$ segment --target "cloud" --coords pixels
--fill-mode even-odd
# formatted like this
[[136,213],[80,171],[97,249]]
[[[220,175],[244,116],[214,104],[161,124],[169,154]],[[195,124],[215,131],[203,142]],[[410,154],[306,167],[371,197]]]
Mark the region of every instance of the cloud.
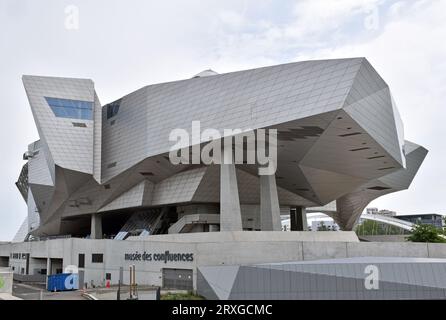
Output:
[[444,97],[446,93],[446,63],[442,57],[446,56],[446,25],[442,14],[446,9],[446,3],[441,1],[419,1],[410,3],[395,3],[388,12],[381,12],[386,21],[377,36],[363,43],[347,44],[337,47],[328,46],[322,49],[296,56],[296,59],[333,58],[351,56],[366,56],[390,86],[404,122],[406,139],[411,140],[428,148],[430,152],[409,190],[393,194],[377,199],[372,205],[396,210],[402,213],[431,212],[443,213],[444,208],[442,198],[446,188],[446,181],[437,177],[446,177],[446,170],[443,163],[446,156],[444,140],[446,133],[443,120],[446,116],[446,109],[444,105]]
[[324,35],[330,32],[334,29],[341,28],[344,23],[358,15],[370,14],[377,10],[378,6],[381,1],[377,0],[336,0],[332,2],[328,2],[324,0],[307,0],[297,2],[294,9],[295,22],[286,28],[287,34],[292,37],[297,37],[301,38],[311,34],[314,35]]
[[297,3],[292,13],[292,19],[286,24],[270,24],[266,21],[250,21],[258,26],[252,31],[225,34],[220,39],[219,54],[220,60],[235,60],[240,64],[277,62],[363,56],[367,57],[390,86],[404,122],[406,139],[421,144],[431,150],[409,190],[396,193],[380,198],[371,204],[405,213],[428,212],[442,212],[444,208],[442,198],[446,188],[446,169],[443,164],[446,154],[443,139],[446,135],[446,129],[443,123],[446,113],[444,98],[446,91],[446,41],[446,24],[444,17],[446,1],[423,1],[337,1],[335,6],[327,6],[327,1],[302,1]]
[[274,10],[272,4],[261,13],[252,13],[250,7],[242,12],[226,11],[213,24],[209,31],[214,35],[216,40],[213,47],[219,62],[226,66],[231,61],[239,63],[255,64],[281,62],[295,57],[296,53],[304,54],[332,47],[344,42],[354,43],[376,35],[374,32],[364,32],[378,30],[381,22],[379,12],[380,5],[383,0],[341,0],[329,2],[322,0],[304,0],[291,3],[287,12],[282,12],[280,20],[275,19],[267,13]]

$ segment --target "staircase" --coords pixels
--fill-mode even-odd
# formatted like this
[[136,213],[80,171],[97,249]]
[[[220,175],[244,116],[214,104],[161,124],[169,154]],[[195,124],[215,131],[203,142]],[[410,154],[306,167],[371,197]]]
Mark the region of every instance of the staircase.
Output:
[[131,234],[139,233],[139,236],[144,237],[150,235],[162,233],[164,222],[166,217],[169,212],[169,207],[163,208],[157,208],[149,209],[145,211],[136,213],[131,216],[124,225],[114,239],[117,240],[123,240],[127,238]]
[[199,224],[220,224],[220,215],[216,214],[189,214],[191,215],[186,215],[179,219],[176,223],[169,227],[168,232],[169,234],[180,233],[185,233],[189,231],[194,225]]

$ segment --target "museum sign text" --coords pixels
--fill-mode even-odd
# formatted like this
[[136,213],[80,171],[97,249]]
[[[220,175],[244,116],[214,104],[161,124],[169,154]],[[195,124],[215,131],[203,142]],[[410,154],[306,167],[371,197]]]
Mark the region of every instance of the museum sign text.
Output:
[[134,253],[125,253],[125,261],[141,261],[143,262],[160,261],[165,263],[170,262],[192,262],[194,259],[193,253],[171,253],[170,251],[166,251],[163,253],[148,253],[146,252],[140,253],[137,251]]

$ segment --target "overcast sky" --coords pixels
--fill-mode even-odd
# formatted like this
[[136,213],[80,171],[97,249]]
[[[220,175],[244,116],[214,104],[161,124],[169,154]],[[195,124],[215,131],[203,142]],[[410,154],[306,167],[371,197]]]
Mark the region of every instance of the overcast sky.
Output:
[[[446,89],[446,1],[339,0],[267,1],[256,0],[194,1],[99,0],[69,1],[41,0],[0,0],[0,95],[2,120],[1,131],[0,202],[0,240],[10,240],[26,215],[26,206],[14,184],[24,163],[22,156],[28,144],[39,139],[21,80],[22,74],[92,78],[102,105],[148,84],[188,78],[205,69],[211,68],[220,73],[282,63],[311,59],[366,57],[389,84],[405,125],[405,138],[424,146],[430,151],[410,189],[382,197],[370,205],[407,214],[430,212],[446,213],[443,197],[446,197],[445,105]],[[77,9],[79,14],[78,29],[73,18]]]

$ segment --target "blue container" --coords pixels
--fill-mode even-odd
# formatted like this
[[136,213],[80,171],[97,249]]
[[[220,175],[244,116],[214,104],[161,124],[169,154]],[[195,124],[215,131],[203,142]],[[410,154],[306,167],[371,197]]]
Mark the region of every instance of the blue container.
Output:
[[79,283],[78,274],[66,273],[62,273],[60,274],[49,275],[48,277],[47,288],[48,291],[59,291],[78,290],[79,288]]

